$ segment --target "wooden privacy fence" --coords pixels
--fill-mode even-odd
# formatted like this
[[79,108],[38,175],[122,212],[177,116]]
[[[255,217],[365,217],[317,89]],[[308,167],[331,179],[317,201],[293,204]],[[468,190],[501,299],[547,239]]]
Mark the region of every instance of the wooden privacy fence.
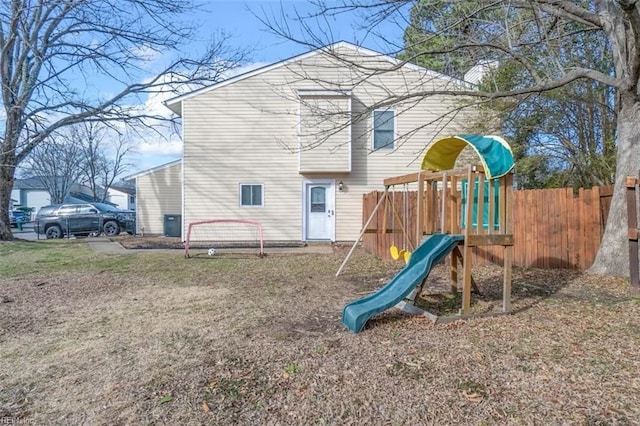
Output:
[[[513,209],[514,265],[523,267],[587,269],[593,262],[600,243],[609,210],[613,190],[611,186],[580,189],[575,196],[572,188],[513,191]],[[394,245],[400,248],[417,245],[416,237],[417,191],[397,192],[389,194],[389,201],[395,205],[399,218],[393,218],[391,214],[392,209],[386,209],[387,215],[386,223],[387,233],[383,232],[384,208],[378,209],[363,237],[363,244],[366,249],[381,258],[390,259],[389,246]],[[473,249],[474,265],[490,263],[502,264],[502,247],[478,247]],[[383,193],[376,191],[363,195],[363,224],[368,219]],[[399,221],[401,221],[407,232],[406,242]]]

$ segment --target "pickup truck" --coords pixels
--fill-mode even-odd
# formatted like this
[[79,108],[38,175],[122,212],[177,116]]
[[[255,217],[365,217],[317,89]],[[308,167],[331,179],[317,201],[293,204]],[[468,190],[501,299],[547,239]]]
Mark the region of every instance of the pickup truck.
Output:
[[121,210],[111,205],[104,203],[83,203],[81,204],[64,204],[44,206],[38,212],[34,226],[34,231],[39,234],[45,234],[47,239],[62,238],[66,235],[71,236],[92,235],[98,235],[103,233],[108,236],[115,236],[124,231],[131,234],[135,234],[135,211]]

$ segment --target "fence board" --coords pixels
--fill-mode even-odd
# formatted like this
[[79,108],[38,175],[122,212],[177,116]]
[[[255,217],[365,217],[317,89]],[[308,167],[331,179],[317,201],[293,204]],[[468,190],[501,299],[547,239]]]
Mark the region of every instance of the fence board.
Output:
[[587,262],[587,267],[590,267],[594,262],[599,246],[599,244],[602,238],[602,234],[600,225],[601,221],[601,208],[599,204],[600,198],[598,187],[593,187],[591,191],[591,204],[589,229],[592,231],[593,235],[589,236],[590,256]]
[[586,269],[588,258],[589,247],[588,240],[586,237],[589,231],[587,228],[589,212],[588,210],[591,206],[590,199],[590,190],[585,188],[580,188],[579,193],[579,197],[581,202],[580,215],[580,242],[581,244],[580,269]]
[[569,255],[572,264],[575,269],[580,269],[581,258],[580,255],[581,251],[580,246],[581,237],[580,232],[581,227],[580,220],[581,204],[580,199],[572,196],[570,200],[571,207],[570,211],[572,214],[568,215],[570,234],[571,239],[569,247]]
[[558,241],[557,223],[558,219],[559,207],[550,205],[554,199],[559,199],[559,195],[557,190],[552,191],[554,192],[543,191],[546,211],[549,222],[547,226],[548,232],[549,245],[545,249],[546,268],[558,268],[559,264],[558,255],[560,252]]
[[[522,190],[513,192],[513,203],[514,265],[528,267],[586,269],[592,264],[599,246],[611,201],[612,193],[611,187],[596,187],[589,189],[579,189],[577,198],[571,188],[539,190]],[[382,229],[385,208],[381,207],[369,228],[378,229],[378,233],[366,233],[362,240],[364,247],[377,256],[386,259],[390,259],[389,248],[393,244],[400,248],[406,247],[400,224],[394,214],[390,204],[394,204],[400,218],[404,223],[412,244],[417,246],[416,236],[417,194],[414,190],[404,194],[398,190],[394,198],[390,193],[386,222],[387,228],[393,231],[385,234]],[[474,264],[501,263],[503,259],[502,247],[480,247],[474,249]],[[363,223],[367,220],[381,196],[381,191],[363,195]],[[442,194],[431,192],[425,198],[426,206],[425,211],[439,216],[438,201]]]

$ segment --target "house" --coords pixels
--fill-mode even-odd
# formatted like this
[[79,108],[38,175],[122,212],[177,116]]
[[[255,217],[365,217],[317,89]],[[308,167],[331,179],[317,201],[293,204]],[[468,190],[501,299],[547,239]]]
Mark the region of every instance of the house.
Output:
[[19,179],[15,179],[12,189],[10,198],[16,200],[14,204],[17,206],[28,208],[33,208],[33,212],[36,212],[43,206],[51,204],[51,196],[42,183],[41,179],[32,177],[33,178]]
[[136,210],[136,195],[135,186],[121,185],[112,185],[108,190],[108,201],[113,204],[117,207],[121,209],[128,210]]
[[182,215],[182,160],[178,160],[128,176],[123,180],[135,182],[136,204],[136,218],[137,234],[164,234],[164,219],[166,215],[177,216]]
[[[42,207],[51,204],[51,196],[43,183],[43,179],[39,177],[32,177],[23,179],[15,179],[11,194],[11,198],[16,200],[15,205],[20,207],[31,208],[34,214]],[[108,198],[107,203],[125,209],[131,209],[131,205],[135,206],[135,188],[122,187],[116,186],[108,190]],[[73,183],[64,199],[65,203],[84,203],[93,201],[93,194],[90,188],[85,185]]]
[[[470,84],[345,42],[340,42],[229,79],[169,100],[164,104],[182,118],[184,150],[181,163],[169,163],[165,168],[137,176],[139,221],[148,215],[158,219],[161,213],[142,212],[143,208],[171,205],[172,211],[180,209],[183,231],[189,222],[214,218],[254,219],[262,223],[266,240],[291,241],[353,241],[358,237],[362,222],[362,194],[382,188],[383,178],[413,172],[419,169],[421,156],[428,144],[442,136],[460,133],[473,120],[472,113],[459,110],[459,100],[439,95],[418,95],[453,86],[469,89]],[[352,65],[353,61],[384,72],[368,75]],[[386,102],[390,95],[407,95],[390,105]],[[159,172],[163,174],[152,180],[152,175]],[[141,178],[149,179],[149,183],[141,184]],[[181,166],[182,177],[178,180],[178,170]],[[167,187],[171,182],[182,187]],[[180,193],[182,199],[179,205],[176,197]]]

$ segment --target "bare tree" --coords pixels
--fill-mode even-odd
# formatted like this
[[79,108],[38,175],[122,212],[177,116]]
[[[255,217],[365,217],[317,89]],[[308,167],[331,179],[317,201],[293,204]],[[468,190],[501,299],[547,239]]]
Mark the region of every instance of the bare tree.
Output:
[[72,188],[80,179],[84,172],[84,155],[80,146],[70,142],[67,138],[60,136],[56,137],[52,136],[34,148],[22,169],[23,175],[37,180],[51,196],[51,203],[62,203]]
[[68,127],[53,135],[33,150],[21,170],[23,176],[37,179],[50,194],[52,203],[62,203],[75,184],[83,184],[91,190],[93,201],[104,202],[108,200],[108,192],[115,180],[130,168],[129,156],[134,152],[134,144],[123,135],[101,123],[95,122],[87,122]]
[[169,83],[175,81],[192,86],[217,81],[223,73],[243,60],[243,52],[226,49],[226,36],[217,37],[198,58],[187,58],[182,54],[196,37],[195,25],[185,23],[181,17],[196,10],[193,2],[176,2],[172,0],[103,0],[81,1],[55,0],[7,0],[0,3],[0,76],[4,124],[0,138],[0,240],[12,239],[7,212],[16,169],[38,145],[59,129],[82,122],[120,122],[128,126],[143,126],[151,120],[166,120],[165,116],[139,106],[149,94],[156,94],[173,90]]
[[[473,1],[443,0],[352,0],[330,1],[316,0],[317,12],[306,16],[296,15],[302,35],[298,36],[289,16],[287,20],[267,16],[262,20],[274,32],[284,37],[315,48],[333,41],[329,25],[323,26],[335,14],[359,11],[363,19],[361,26],[369,37],[377,37],[377,46],[385,47],[387,54],[397,57],[409,50],[412,54],[402,56],[404,62],[418,62],[418,57],[428,56],[446,58],[452,54],[467,61],[448,61],[449,72],[462,76],[473,63],[509,64],[519,76],[520,85],[504,88],[497,84],[484,84],[482,88],[467,89],[459,85],[441,88],[390,93],[385,103],[389,105],[437,95],[446,95],[463,99],[477,99],[469,105],[488,104],[500,99],[525,100],[530,96],[554,90],[582,79],[591,80],[614,89],[616,98],[617,150],[615,188],[611,208],[602,242],[591,272],[618,275],[628,271],[625,192],[625,176],[636,175],[640,164],[640,137],[636,128],[640,118],[640,2],[629,0],[482,0]],[[602,72],[587,58],[574,55],[570,49],[584,32],[599,32],[604,34],[614,65],[613,73]],[[380,24],[396,23],[403,29],[412,24],[407,12],[416,5],[433,18],[426,28],[421,28],[421,39],[413,41],[415,49],[406,49],[405,40],[391,40]],[[373,78],[394,69],[362,69]],[[446,43],[436,42],[443,35],[450,36]],[[484,81],[491,83],[491,69]],[[354,68],[362,67],[356,61],[349,65]],[[454,67],[468,67],[461,70]]]
[[118,133],[112,131],[109,135],[108,128],[98,123],[85,123],[74,128],[76,142],[81,147],[84,163],[82,178],[84,183],[91,189],[94,201],[103,202],[108,201],[108,192],[115,180],[130,168],[129,156],[133,153],[134,146],[129,139]]

